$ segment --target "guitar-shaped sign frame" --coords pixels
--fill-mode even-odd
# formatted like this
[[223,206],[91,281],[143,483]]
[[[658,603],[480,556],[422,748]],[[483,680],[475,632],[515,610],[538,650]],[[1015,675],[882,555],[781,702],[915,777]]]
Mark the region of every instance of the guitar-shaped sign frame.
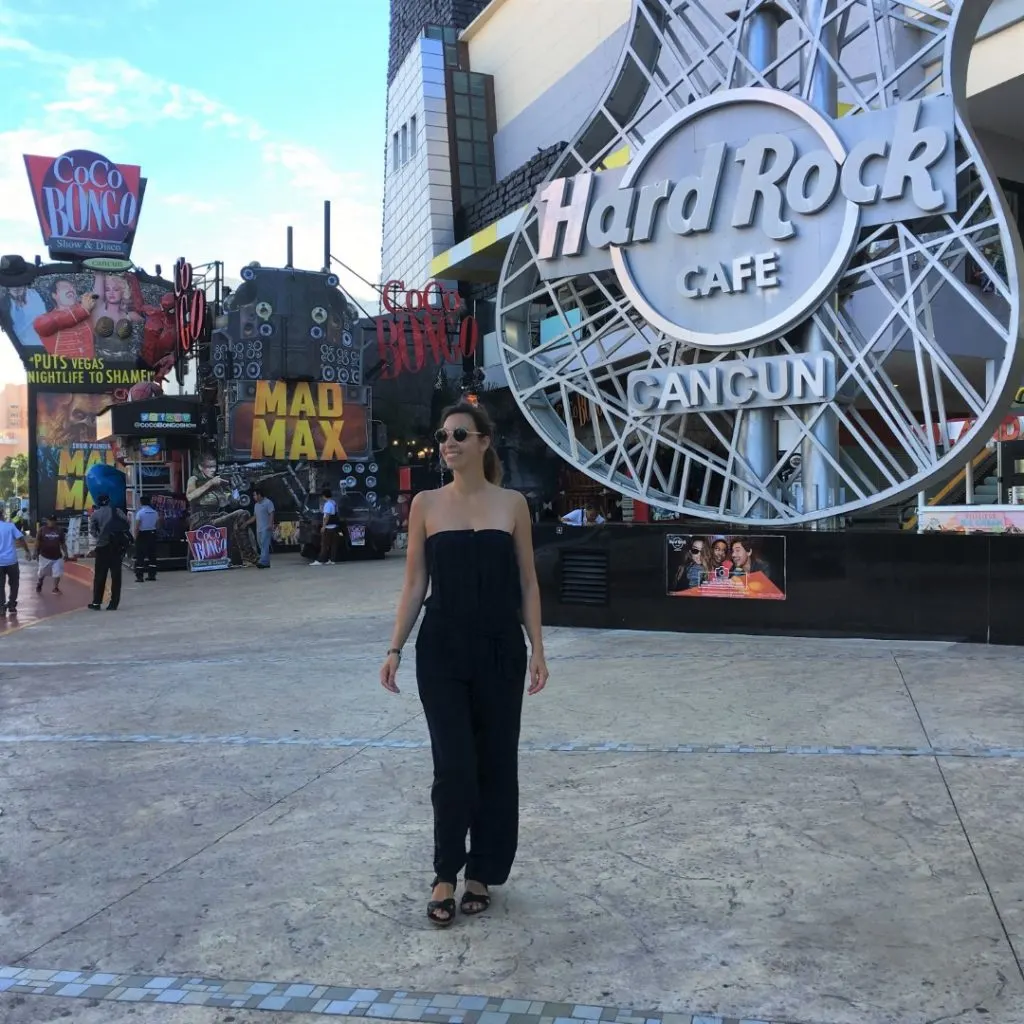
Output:
[[[509,385],[524,415],[549,445],[583,474],[630,497],[676,513],[747,525],[802,525],[904,500],[958,471],[994,434],[1024,376],[1024,345],[1020,344],[1022,244],[1004,195],[966,117],[967,62],[989,3],[982,0],[747,0],[731,15],[711,0],[635,0],[622,54],[608,87],[525,211],[506,253],[497,299],[500,349]],[[946,422],[971,419],[972,429],[953,446]]]

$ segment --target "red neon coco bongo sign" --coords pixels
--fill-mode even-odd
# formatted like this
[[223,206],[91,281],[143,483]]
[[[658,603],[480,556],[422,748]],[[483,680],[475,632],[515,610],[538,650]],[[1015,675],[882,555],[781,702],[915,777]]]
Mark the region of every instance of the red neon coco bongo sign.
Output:
[[383,379],[393,379],[406,372],[417,373],[426,366],[428,353],[433,357],[434,364],[457,363],[474,355],[479,339],[479,328],[474,316],[459,316],[463,306],[459,292],[433,280],[421,289],[407,289],[403,281],[390,280],[382,288],[382,303],[389,316],[377,317],[376,324],[379,357],[385,369],[381,375]]

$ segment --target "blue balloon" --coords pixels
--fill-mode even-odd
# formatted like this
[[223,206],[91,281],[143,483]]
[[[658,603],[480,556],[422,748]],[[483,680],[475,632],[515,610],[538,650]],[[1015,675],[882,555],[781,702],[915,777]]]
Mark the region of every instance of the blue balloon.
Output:
[[86,486],[94,505],[98,502],[99,496],[105,494],[109,497],[111,506],[126,508],[126,499],[127,479],[126,474],[115,467],[102,463],[97,463],[88,470],[85,477]]

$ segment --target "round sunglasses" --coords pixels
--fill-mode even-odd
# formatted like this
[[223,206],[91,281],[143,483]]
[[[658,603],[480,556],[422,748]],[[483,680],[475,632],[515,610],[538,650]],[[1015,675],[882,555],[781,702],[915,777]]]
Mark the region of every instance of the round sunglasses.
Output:
[[442,428],[437,430],[434,435],[435,441],[442,445],[447,442],[450,436],[455,441],[459,443],[465,442],[469,436],[483,436],[481,432],[477,431],[470,431],[462,427],[456,427],[452,431]]

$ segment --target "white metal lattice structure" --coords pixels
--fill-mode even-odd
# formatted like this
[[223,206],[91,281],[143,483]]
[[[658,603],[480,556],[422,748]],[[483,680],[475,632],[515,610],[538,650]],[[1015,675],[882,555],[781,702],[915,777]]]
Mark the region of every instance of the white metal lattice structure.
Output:
[[[549,174],[549,181],[620,162],[624,151],[636,154],[662,123],[698,99],[738,87],[775,87],[813,103],[822,70],[829,68],[838,86],[839,109],[848,117],[945,92],[956,105],[957,211],[929,219],[862,229],[835,293],[810,314],[837,367],[837,398],[819,406],[778,410],[779,445],[766,468],[747,461],[741,441],[749,411],[642,417],[628,410],[626,383],[628,372],[766,355],[765,346],[728,352],[702,350],[669,338],[646,322],[609,269],[545,282],[538,271],[538,204],[529,207],[506,255],[498,296],[501,352],[511,389],[526,417],[550,446],[585,474],[621,493],[665,509],[724,522],[798,524],[894,502],[957,470],[991,437],[1024,370],[1024,345],[1019,344],[1022,251],[1004,196],[963,115],[969,52],[988,3],[977,0],[777,0],[785,17],[772,63],[760,70],[745,56],[741,41],[762,0],[748,0],[731,16],[714,0],[635,0],[626,46],[605,96]],[[978,332],[984,359],[956,361],[943,345],[943,323],[962,322]],[[824,466],[834,486],[826,501],[809,502],[798,482],[800,459]],[[954,416],[976,421],[952,450],[947,420]],[[794,353],[800,347],[795,332],[771,343],[773,353]]]

